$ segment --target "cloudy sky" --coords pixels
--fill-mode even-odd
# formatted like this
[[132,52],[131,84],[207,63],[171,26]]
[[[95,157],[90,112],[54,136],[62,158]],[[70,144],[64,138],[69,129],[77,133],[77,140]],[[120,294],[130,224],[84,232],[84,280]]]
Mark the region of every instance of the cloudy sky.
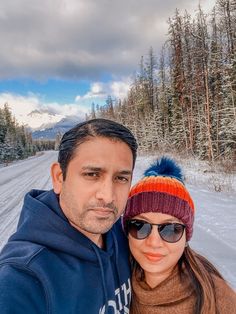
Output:
[[156,56],[167,37],[167,19],[173,15],[177,7],[182,14],[186,10],[193,15],[200,3],[205,12],[213,7],[216,0],[92,0],[43,0],[39,1],[25,0],[0,0],[0,107],[7,101],[19,122],[26,122],[28,113],[35,109],[52,110],[59,115],[72,114],[83,115],[89,109],[92,102],[103,104],[107,94],[121,98],[125,96],[132,76],[137,69],[141,56],[147,54],[148,50],[152,45]]

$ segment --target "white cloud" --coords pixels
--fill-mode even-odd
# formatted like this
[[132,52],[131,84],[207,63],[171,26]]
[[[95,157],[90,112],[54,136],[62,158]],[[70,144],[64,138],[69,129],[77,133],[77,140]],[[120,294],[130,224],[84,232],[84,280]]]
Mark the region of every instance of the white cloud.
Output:
[[40,103],[39,99],[35,96],[31,95],[32,96],[24,97],[24,96],[7,93],[3,93],[1,94],[0,95],[0,108],[4,108],[3,107],[6,102],[9,106],[12,112],[19,122],[22,123],[26,118],[29,113],[40,108]]
[[103,98],[107,96],[106,88],[106,84],[101,82],[94,82],[96,83],[92,83],[91,86],[90,91],[83,96],[84,99],[88,99]]
[[15,117],[18,123],[30,126],[32,128],[39,128],[42,124],[54,123],[59,121],[66,116],[78,116],[78,118],[85,118],[85,113],[89,111],[86,107],[80,106],[76,103],[72,104],[67,104],[61,105],[57,103],[43,103],[38,96],[34,95],[24,96],[14,94],[6,93],[2,93],[0,96],[0,108],[3,108],[6,102],[10,108],[12,113]]
[[109,95],[117,99],[124,99],[127,95],[131,83],[131,79],[130,77],[126,77],[122,79],[124,80],[112,81],[106,83],[100,82],[96,82],[91,84],[90,89],[86,94],[82,95],[77,95],[75,99],[76,102],[82,106],[88,107],[90,107],[93,101],[96,104],[104,104],[106,99]]

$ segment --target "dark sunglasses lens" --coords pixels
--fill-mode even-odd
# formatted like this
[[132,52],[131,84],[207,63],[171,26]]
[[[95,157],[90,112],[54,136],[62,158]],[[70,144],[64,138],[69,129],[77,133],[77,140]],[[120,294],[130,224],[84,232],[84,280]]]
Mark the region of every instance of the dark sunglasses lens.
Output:
[[171,224],[164,224],[159,226],[159,233],[162,239],[167,242],[172,243],[174,243],[180,240],[183,234],[185,226],[181,224],[175,223]]
[[132,237],[136,238],[137,239],[143,239],[147,237],[150,234],[152,226],[148,223],[143,222],[139,221],[129,221],[128,226],[128,233],[130,233]]

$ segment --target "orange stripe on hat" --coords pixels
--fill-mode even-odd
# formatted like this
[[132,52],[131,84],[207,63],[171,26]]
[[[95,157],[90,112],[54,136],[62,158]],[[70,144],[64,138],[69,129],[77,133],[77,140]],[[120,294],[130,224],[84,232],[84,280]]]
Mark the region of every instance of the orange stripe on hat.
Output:
[[145,177],[139,181],[136,185],[133,186],[129,194],[129,198],[130,197],[139,193],[146,192],[161,192],[169,194],[178,197],[183,200],[187,201],[192,210],[194,211],[194,204],[192,199],[189,193],[183,184],[178,180],[174,178],[169,177],[157,176],[148,176],[150,177]]

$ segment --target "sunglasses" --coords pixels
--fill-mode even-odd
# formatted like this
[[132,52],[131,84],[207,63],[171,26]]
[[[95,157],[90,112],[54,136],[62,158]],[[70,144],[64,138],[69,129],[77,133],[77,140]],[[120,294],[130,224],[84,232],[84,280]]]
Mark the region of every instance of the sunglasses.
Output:
[[175,243],[179,241],[184,233],[185,225],[184,225],[180,223],[174,223],[152,224],[145,221],[136,219],[132,219],[127,221],[126,229],[129,234],[134,238],[140,240],[147,238],[151,233],[153,226],[157,226],[158,232],[162,240],[163,240],[169,243]]

